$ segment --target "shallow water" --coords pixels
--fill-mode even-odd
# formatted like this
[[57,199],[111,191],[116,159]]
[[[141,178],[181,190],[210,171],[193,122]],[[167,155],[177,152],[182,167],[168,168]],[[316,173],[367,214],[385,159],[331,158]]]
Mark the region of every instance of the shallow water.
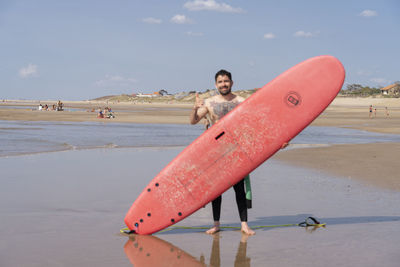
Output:
[[12,121],[0,121],[0,156],[5,156],[65,150],[72,150],[102,148],[131,147],[145,147],[174,146],[187,145],[201,134],[204,131],[200,125],[192,126],[187,125],[155,124],[133,124],[90,122],[34,122]]
[[[49,152],[67,150],[74,150],[98,148],[139,147],[184,146],[189,144],[204,132],[204,127],[201,125],[159,124],[135,124],[88,122],[46,122],[4,121],[0,120],[0,157],[5,156]],[[400,142],[400,135],[382,134],[356,130],[331,127],[308,127],[290,142],[294,147],[306,144],[306,145],[315,144],[321,145],[355,143],[388,142]]]

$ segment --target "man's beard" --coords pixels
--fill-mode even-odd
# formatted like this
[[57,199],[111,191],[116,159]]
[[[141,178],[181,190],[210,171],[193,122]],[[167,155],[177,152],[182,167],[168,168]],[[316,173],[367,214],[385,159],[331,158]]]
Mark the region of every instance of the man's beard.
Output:
[[227,90],[229,91],[224,92],[221,90],[227,88],[225,87],[223,88],[222,87],[219,91],[220,94],[224,96],[230,94],[231,93],[231,89]]

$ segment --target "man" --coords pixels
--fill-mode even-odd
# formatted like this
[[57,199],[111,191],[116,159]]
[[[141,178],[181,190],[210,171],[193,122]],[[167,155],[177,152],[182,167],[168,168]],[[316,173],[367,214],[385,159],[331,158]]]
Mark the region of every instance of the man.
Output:
[[[196,124],[207,115],[212,124],[214,124],[230,111],[242,102],[245,99],[230,92],[233,84],[231,73],[225,70],[221,70],[215,74],[215,86],[219,93],[218,95],[209,98],[204,101],[199,98],[197,93],[196,96],[196,101],[190,116],[190,120],[191,124]],[[246,197],[244,187],[244,181],[242,180],[233,186],[235,191],[237,204],[241,221],[241,231],[249,235],[253,235],[256,233],[247,225],[247,212]],[[221,196],[212,201],[213,216],[214,222],[214,226],[205,232],[208,234],[212,234],[217,233],[220,229],[220,221],[221,203],[222,199]]]

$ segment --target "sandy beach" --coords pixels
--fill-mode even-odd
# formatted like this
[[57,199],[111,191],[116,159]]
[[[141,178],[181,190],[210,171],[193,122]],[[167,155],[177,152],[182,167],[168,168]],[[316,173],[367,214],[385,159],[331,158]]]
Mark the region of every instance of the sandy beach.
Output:
[[[181,103],[177,102],[172,104],[164,103],[146,103],[136,104],[128,102],[115,103],[111,103],[99,101],[64,101],[64,105],[65,111],[61,112],[51,111],[37,110],[39,103],[51,105],[56,101],[27,101],[9,100],[0,102],[0,120],[50,121],[91,121],[133,123],[163,123],[186,124],[190,121],[188,118],[192,107],[192,103]],[[378,132],[400,134],[400,99],[392,98],[353,98],[337,97],[331,104],[311,125],[318,126],[328,126],[343,127]],[[97,112],[99,108],[103,109],[106,107],[111,107],[116,116],[112,119],[101,119],[97,118]],[[376,115],[372,113],[372,118],[369,117],[369,105],[373,105],[376,110]],[[384,107],[388,108],[389,115],[387,118]]]
[[[126,212],[136,197],[151,179],[173,158],[182,150],[183,146],[75,150],[6,157],[0,157],[2,173],[0,192],[0,235],[0,266],[157,266],[167,262],[175,265],[206,266],[333,266],[397,266],[400,259],[398,252],[400,217],[398,211],[400,181],[397,168],[400,154],[400,143],[369,143],[365,144],[342,144],[296,148],[290,147],[282,150],[252,173],[254,197],[253,209],[249,210],[249,224],[253,227],[299,223],[309,216],[313,216],[328,224],[326,228],[275,227],[258,229],[254,237],[247,237],[234,230],[225,230],[215,236],[209,236],[196,229],[175,230],[149,237],[128,237],[119,233]],[[0,103],[0,121],[99,122],[114,125],[138,123],[187,124],[192,104],[138,104],[77,101],[65,102],[65,111],[38,111],[36,101],[9,101]],[[332,104],[312,125],[341,127],[380,133],[400,134],[400,101],[396,99],[363,99],[337,98]],[[233,190],[228,190],[223,197],[222,225],[239,226]],[[212,221],[211,209],[208,205],[184,220],[178,225],[208,227]],[[111,119],[99,119],[93,109],[110,106],[116,117]],[[369,118],[368,105],[375,105],[378,115]],[[384,115],[385,107],[389,107],[389,118]]]

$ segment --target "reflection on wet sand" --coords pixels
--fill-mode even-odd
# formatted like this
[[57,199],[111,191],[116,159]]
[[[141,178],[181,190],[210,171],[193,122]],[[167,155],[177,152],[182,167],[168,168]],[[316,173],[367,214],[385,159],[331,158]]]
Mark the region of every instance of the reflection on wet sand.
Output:
[[[234,266],[237,267],[250,267],[250,259],[247,255],[247,239],[250,237],[247,235],[242,233],[241,239],[239,243],[235,259]],[[220,233],[216,233],[218,234],[213,235],[213,239],[212,248],[210,259],[210,266],[215,267],[220,267],[221,265],[220,254]]]
[[204,266],[206,265],[181,249],[168,242],[154,236],[146,235],[131,235],[129,240],[125,243],[124,248],[125,253],[133,266],[137,267],[160,266]]
[[[221,247],[220,240],[223,233],[219,232],[211,236],[212,240],[212,244],[208,264],[207,261],[208,257],[202,253],[199,257],[195,257],[176,246],[156,236],[130,235],[130,239],[126,243],[124,247],[124,251],[132,265],[141,267],[142,266],[210,266],[217,267],[227,265],[221,261]],[[386,222],[396,222],[400,221],[400,216],[356,216],[352,217],[344,217],[324,218],[321,220],[331,226],[339,225],[356,224],[381,223]],[[251,267],[251,259],[247,254],[247,244],[248,238],[252,238],[247,235],[242,233],[239,242],[234,260],[234,266],[239,267]],[[299,228],[310,234],[326,229],[325,224],[315,225],[310,224]],[[304,213],[295,217],[304,217]],[[278,216],[278,223],[283,219]],[[267,218],[267,222],[271,222],[271,218]],[[285,218],[284,221],[292,221]],[[290,224],[299,226],[299,224]],[[263,228],[262,231],[268,228]],[[275,227],[278,225],[272,225]]]
[[[136,267],[149,266],[207,266],[205,262],[205,257],[202,255],[199,260],[188,253],[168,242],[157,237],[148,235],[131,235],[129,240],[124,244],[124,251],[132,265]],[[250,259],[247,255],[247,243],[248,235],[242,234],[241,239],[239,243],[234,266],[241,267],[250,267]],[[213,237],[209,266],[216,267],[221,266],[220,247],[220,234],[216,233]]]

